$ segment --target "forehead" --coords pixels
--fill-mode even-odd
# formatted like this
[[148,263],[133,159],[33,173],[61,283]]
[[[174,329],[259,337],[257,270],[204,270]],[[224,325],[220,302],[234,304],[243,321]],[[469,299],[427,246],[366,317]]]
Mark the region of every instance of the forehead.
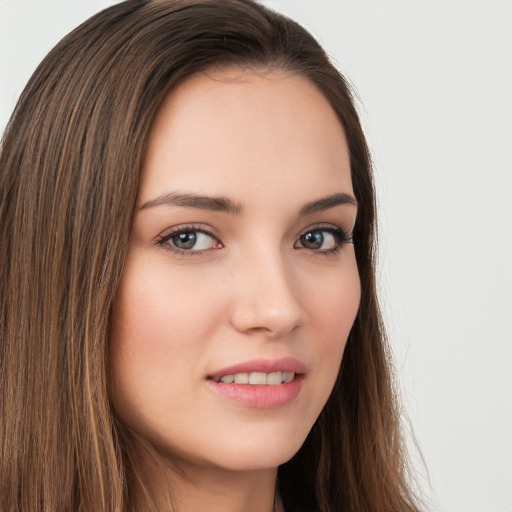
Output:
[[269,192],[284,180],[291,194],[294,188],[308,188],[312,194],[323,195],[334,187],[352,192],[348,150],[343,129],[332,107],[317,87],[304,77],[279,71],[242,71],[234,68],[194,76],[173,90],[162,104],[151,129],[141,182],[139,202],[143,202],[167,188],[214,194],[241,195],[266,187]]

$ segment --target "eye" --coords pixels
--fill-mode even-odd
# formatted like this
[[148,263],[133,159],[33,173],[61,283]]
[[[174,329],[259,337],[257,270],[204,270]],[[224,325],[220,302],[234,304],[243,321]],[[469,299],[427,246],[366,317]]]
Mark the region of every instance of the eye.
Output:
[[303,248],[315,251],[328,253],[338,251],[343,243],[352,243],[352,237],[341,229],[336,227],[330,227],[328,228],[324,228],[312,229],[305,232],[300,236],[295,245],[296,248]]
[[222,246],[218,239],[213,235],[202,229],[187,227],[181,228],[175,229],[162,236],[157,242],[160,245],[165,246],[165,248],[179,253],[195,253],[211,249],[221,248]]

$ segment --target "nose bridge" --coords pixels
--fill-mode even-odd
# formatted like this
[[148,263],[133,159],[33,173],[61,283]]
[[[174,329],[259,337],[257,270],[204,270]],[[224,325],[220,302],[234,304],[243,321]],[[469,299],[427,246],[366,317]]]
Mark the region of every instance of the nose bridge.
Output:
[[237,290],[232,319],[232,323],[237,330],[245,332],[265,331],[267,335],[274,337],[282,336],[293,330],[304,322],[306,318],[306,313],[303,307],[299,291],[294,284],[290,264],[282,250],[277,246],[270,249],[268,245],[251,251],[251,255],[243,258],[238,262],[236,272],[236,286]]

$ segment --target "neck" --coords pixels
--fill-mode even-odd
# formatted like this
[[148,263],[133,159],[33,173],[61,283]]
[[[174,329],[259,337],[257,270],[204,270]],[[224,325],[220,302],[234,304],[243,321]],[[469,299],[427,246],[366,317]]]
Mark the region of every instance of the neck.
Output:
[[232,472],[213,468],[209,471],[205,470],[194,473],[193,480],[188,478],[180,479],[174,478],[173,493],[176,498],[178,512],[203,512],[207,510],[211,512],[238,512],[242,510],[249,512],[274,512],[274,506],[276,476],[277,472],[275,469],[262,471]]

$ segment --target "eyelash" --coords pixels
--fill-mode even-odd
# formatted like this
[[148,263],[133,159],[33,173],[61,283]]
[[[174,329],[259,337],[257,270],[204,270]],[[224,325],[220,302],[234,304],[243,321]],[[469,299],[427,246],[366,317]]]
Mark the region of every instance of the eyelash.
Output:
[[[353,244],[353,235],[338,227],[333,225],[321,225],[303,230],[294,245],[294,248],[308,250],[316,255],[322,255],[326,256],[338,253],[343,245]],[[191,225],[187,225],[174,228],[165,232],[157,238],[156,243],[164,249],[181,256],[193,256],[202,254],[205,250],[181,249],[166,242],[181,234],[192,233],[200,233],[205,234],[215,240],[222,248],[223,246],[216,231],[201,226]],[[326,232],[332,235],[335,240],[335,245],[332,249],[322,250],[314,250],[303,246],[295,247],[295,244],[304,236],[310,233],[321,233]]]
[[[298,240],[307,234],[312,233],[321,233],[326,232],[332,235],[335,241],[335,245],[332,249],[322,250],[317,250],[309,249],[312,254],[322,256],[327,256],[339,253],[343,245],[353,244],[353,236],[352,234],[337,226],[331,225],[320,225],[305,229],[299,236]],[[308,250],[308,247],[299,247],[297,248]]]
[[222,245],[218,235],[214,230],[203,227],[205,226],[188,225],[180,226],[167,231],[160,235],[156,241],[157,245],[162,246],[163,249],[171,252],[177,255],[190,256],[199,255],[203,253],[203,250],[184,250],[166,243],[173,238],[181,234],[190,233],[200,233],[208,235],[218,243]]

